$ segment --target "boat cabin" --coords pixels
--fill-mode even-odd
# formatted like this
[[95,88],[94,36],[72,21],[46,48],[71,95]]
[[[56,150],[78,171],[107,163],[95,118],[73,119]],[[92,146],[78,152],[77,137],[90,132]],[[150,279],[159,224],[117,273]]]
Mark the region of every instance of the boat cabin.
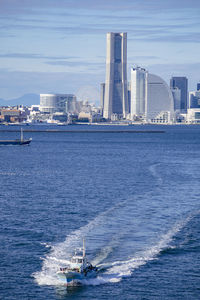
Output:
[[82,271],[85,267],[87,264],[86,257],[82,256],[82,255],[80,256],[75,254],[71,259],[70,264],[70,268],[73,269],[80,269]]

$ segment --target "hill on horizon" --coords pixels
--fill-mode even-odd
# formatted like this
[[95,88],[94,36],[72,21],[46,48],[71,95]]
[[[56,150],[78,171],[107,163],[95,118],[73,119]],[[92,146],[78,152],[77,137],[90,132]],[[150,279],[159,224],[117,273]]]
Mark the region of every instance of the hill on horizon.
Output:
[[27,94],[25,94],[22,96],[18,98],[14,98],[9,100],[5,100],[1,98],[0,99],[0,106],[8,106],[23,105],[28,106],[35,105],[39,105],[40,103],[40,95],[31,93]]

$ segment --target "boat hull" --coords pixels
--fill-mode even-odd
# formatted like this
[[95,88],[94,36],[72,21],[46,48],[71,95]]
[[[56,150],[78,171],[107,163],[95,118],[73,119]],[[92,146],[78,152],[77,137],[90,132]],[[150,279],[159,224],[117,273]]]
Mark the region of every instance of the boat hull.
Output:
[[31,139],[27,139],[29,140],[21,140],[23,141],[19,140],[0,140],[0,145],[29,145],[31,141]]
[[96,270],[91,270],[91,271],[86,273],[82,272],[81,273],[72,271],[65,272],[59,271],[57,273],[58,278],[65,284],[68,285],[73,284],[80,283],[81,280],[96,276]]

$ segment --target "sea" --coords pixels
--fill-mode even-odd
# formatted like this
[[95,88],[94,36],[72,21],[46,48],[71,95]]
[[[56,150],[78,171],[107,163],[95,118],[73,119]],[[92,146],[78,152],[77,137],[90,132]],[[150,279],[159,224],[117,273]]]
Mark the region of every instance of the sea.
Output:
[[[33,125],[35,126],[23,126],[25,138],[33,137],[30,146],[0,146],[0,299],[18,300],[35,299],[116,299],[150,300],[161,299],[200,299],[200,125],[181,125],[171,126],[163,125],[117,126],[79,125],[57,126]],[[85,238],[87,257],[92,264],[99,268],[96,277],[82,280],[78,286],[65,287],[55,273],[66,264],[76,247],[82,247]],[[19,137],[20,126],[0,126],[0,139],[14,139]]]

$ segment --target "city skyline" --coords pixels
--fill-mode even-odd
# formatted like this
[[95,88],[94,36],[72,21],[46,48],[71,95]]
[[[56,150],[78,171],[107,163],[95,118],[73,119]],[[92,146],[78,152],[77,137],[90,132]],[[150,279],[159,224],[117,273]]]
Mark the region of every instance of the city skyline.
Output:
[[124,2],[111,0],[107,3],[103,1],[93,2],[89,0],[72,2],[73,1],[63,1],[58,6],[56,1],[45,0],[42,2],[29,0],[25,2],[8,1],[2,0],[0,4],[1,19],[0,23],[1,29],[0,41],[1,45],[0,54],[1,71],[0,76],[0,98],[9,99],[19,97],[27,93],[73,93],[86,98],[91,96],[91,100],[99,98],[99,86],[105,79],[106,41],[105,36],[106,32],[127,32],[129,37],[128,42],[128,80],[130,80],[130,65],[137,65],[147,68],[150,72],[160,75],[168,84],[171,76],[187,76],[190,90],[195,90],[200,78],[198,71],[199,63],[200,41],[199,34],[200,24],[198,11],[200,7],[199,1],[182,1],[159,3],[155,0],[143,1],[128,1]]

